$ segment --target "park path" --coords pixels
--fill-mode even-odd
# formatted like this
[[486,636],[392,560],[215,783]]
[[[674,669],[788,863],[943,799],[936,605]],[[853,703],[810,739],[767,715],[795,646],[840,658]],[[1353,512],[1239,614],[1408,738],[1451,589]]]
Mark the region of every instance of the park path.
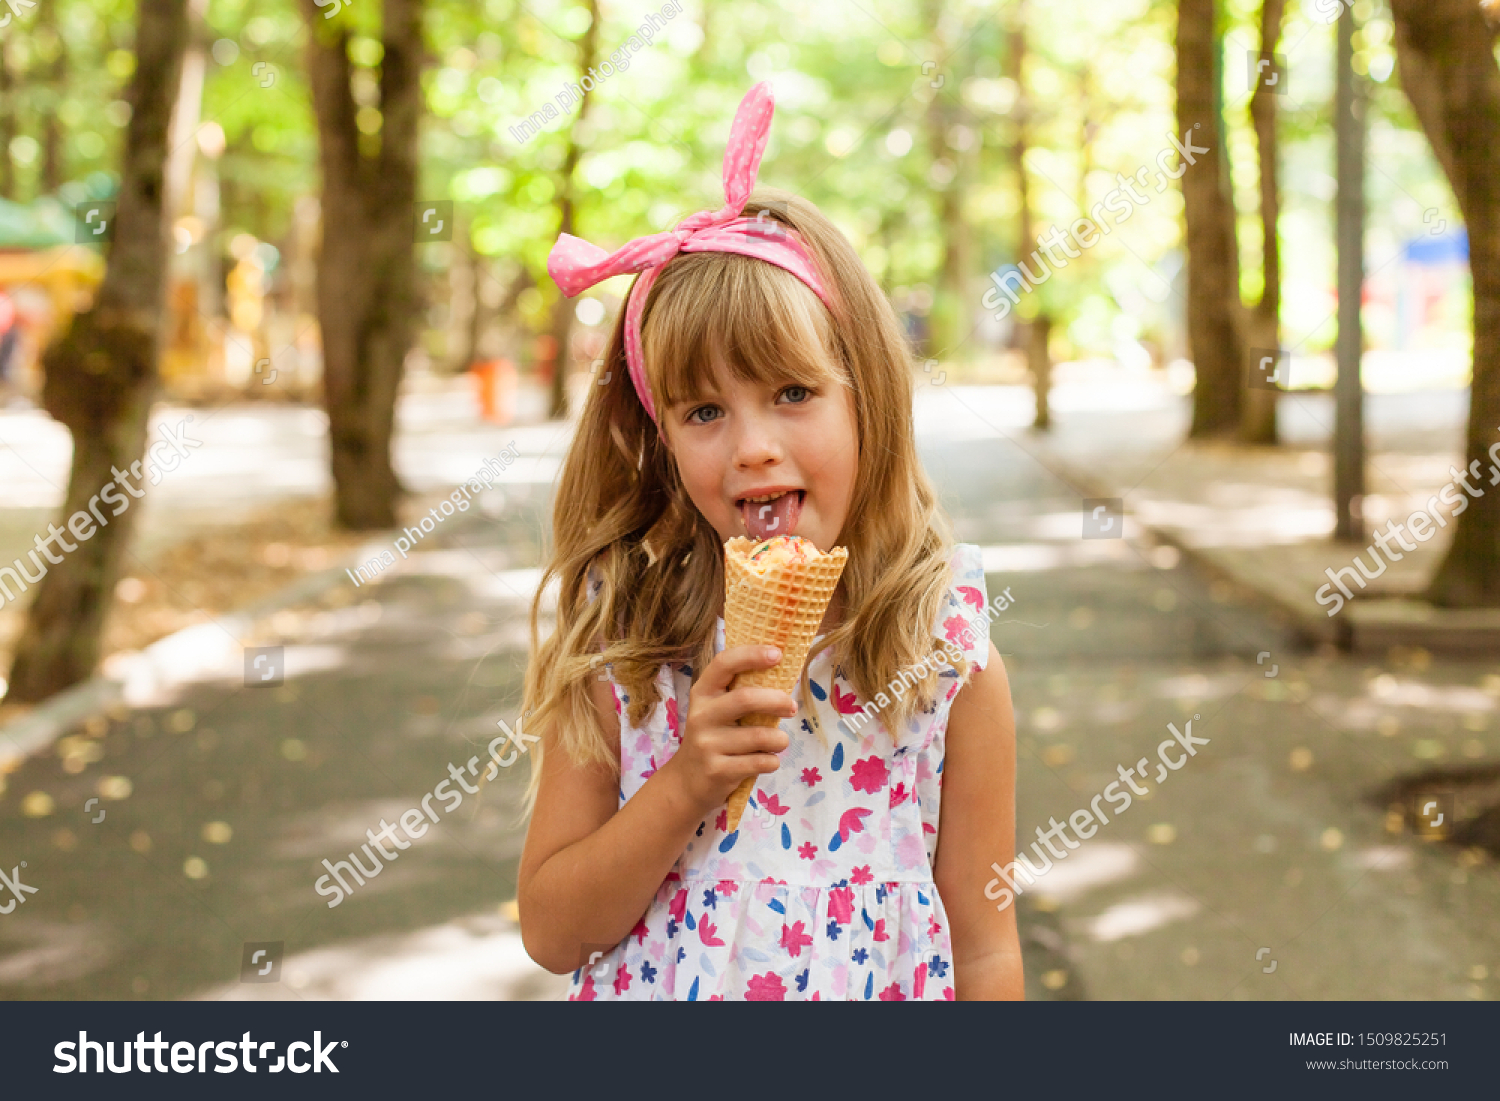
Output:
[[[1493,662],[1406,658],[1401,665],[1295,649],[1249,596],[1209,582],[1132,527],[1123,539],[1081,539],[1081,494],[1058,457],[1112,432],[1121,449],[1170,448],[1186,413],[1181,399],[1164,391],[1085,384],[1059,387],[1057,439],[1045,445],[1025,431],[1026,395],[1007,388],[924,387],[916,409],[924,456],[962,540],[983,546],[990,590],[1010,587],[1016,603],[993,632],[1010,674],[1018,721],[1018,837],[1071,815],[1188,721],[1208,745],[1050,870],[1019,902],[1031,998],[1424,998],[1492,996],[1500,952],[1494,920],[1500,887],[1492,861],[1395,832],[1375,789],[1434,760],[1495,756]],[[523,459],[479,508],[445,522],[421,551],[368,587],[339,586],[268,616],[247,643],[284,646],[284,685],[247,688],[238,649],[203,656],[194,679],[156,687],[12,772],[0,810],[0,857],[38,891],[0,923],[0,990],[8,998],[556,998],[565,981],[535,968],[519,945],[513,906],[525,758],[456,806],[374,877],[331,910],[313,888],[324,858],[336,862],[466,764],[518,711],[526,644],[525,613],[546,533],[551,474],[567,443],[566,425],[511,430]],[[242,965],[259,945],[277,945],[275,982],[241,982]]]

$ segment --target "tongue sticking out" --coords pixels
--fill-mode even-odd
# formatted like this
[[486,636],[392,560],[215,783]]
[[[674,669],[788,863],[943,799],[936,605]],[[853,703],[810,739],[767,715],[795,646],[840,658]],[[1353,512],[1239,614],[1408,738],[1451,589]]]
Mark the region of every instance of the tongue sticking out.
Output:
[[792,534],[802,509],[802,494],[796,490],[769,501],[759,502],[746,501],[741,503],[742,518],[748,535],[752,541],[759,542],[780,535]]

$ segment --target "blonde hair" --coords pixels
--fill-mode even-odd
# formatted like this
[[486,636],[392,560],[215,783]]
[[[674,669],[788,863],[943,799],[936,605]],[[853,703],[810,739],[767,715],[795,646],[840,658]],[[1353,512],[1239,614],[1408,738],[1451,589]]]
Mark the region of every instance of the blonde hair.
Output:
[[[950,528],[917,456],[912,421],[911,356],[894,311],[844,236],[808,201],[771,189],[756,189],[743,213],[774,218],[796,230],[819,265],[832,312],[797,277],[770,263],[728,252],[681,253],[662,268],[645,305],[642,329],[647,375],[658,412],[700,393],[711,363],[748,382],[845,385],[852,391],[860,448],[855,489],[840,541],[850,552],[842,580],[845,616],[816,649],[832,648],[841,672],[862,699],[873,700],[894,677],[944,650],[931,631],[950,585]],[[630,697],[626,716],[636,726],[661,702],[654,681],[663,663],[688,663],[699,673],[713,657],[714,627],[724,586],[722,547],[716,531],[692,504],[679,478],[676,463],[630,384],[624,351],[621,308],[601,368],[612,380],[591,390],[563,467],[553,510],[554,549],[530,611],[531,649],[522,704],[545,749],[557,745],[579,764],[599,763],[617,772],[619,763],[599,729],[588,691],[601,656]],[[909,693],[883,709],[882,718],[897,740],[916,710],[931,707],[937,691],[938,662]],[[541,642],[537,625],[546,589],[558,581],[556,630]],[[537,752],[525,806],[533,806],[542,766]],[[594,599],[587,597],[591,566],[601,584]]]

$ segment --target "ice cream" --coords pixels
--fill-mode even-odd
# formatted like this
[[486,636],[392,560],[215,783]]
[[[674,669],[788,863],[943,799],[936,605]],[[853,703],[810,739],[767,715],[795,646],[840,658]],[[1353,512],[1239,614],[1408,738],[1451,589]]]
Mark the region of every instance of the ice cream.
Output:
[[[757,543],[740,536],[725,543],[726,597],[724,613],[727,647],[751,644],[777,646],[782,652],[782,660],[771,668],[738,674],[730,687],[765,686],[791,692],[798,682],[809,650],[847,560],[847,549],[839,546],[824,554],[812,542],[797,536],[780,536]],[[736,830],[756,779],[750,776],[737,787],[728,800],[728,831]],[[780,717],[766,714],[748,714],[739,721],[742,726],[777,727]]]
[[747,565],[758,575],[763,575],[778,566],[793,562],[805,562],[821,553],[812,543],[800,536],[783,535],[758,543],[747,556]]

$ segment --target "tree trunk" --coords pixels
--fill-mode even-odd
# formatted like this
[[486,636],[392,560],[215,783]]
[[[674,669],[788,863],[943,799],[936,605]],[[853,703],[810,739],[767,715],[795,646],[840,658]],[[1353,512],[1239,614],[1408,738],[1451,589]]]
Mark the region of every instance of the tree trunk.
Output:
[[53,195],[66,179],[64,160],[63,132],[58,113],[67,81],[67,61],[66,42],[57,26],[57,3],[41,4],[37,22],[38,29],[48,27],[56,36],[56,54],[47,69],[46,82],[48,97],[47,109],[43,111],[41,149],[41,177],[40,192]]
[[[567,417],[567,377],[571,363],[569,343],[576,302],[559,293],[552,312],[550,332],[553,342],[553,364],[549,410],[549,417],[554,419]],[[583,151],[578,139],[578,131],[586,116],[590,103],[590,92],[579,84],[581,96],[577,114],[569,127],[566,151],[560,174],[558,193],[559,217],[559,233],[576,234],[575,219],[575,189],[574,174]],[[601,18],[598,0],[588,0],[587,5],[591,20],[581,43],[580,75],[587,74],[596,63],[599,25]]]
[[[929,316],[929,355],[950,360],[966,345],[969,332],[966,279],[971,268],[970,237],[964,227],[962,202],[965,190],[961,173],[965,152],[950,145],[949,136],[960,115],[957,109],[957,79],[940,70],[929,73],[923,94],[931,93],[925,114],[929,153],[935,171],[942,162],[949,166],[949,172],[929,179],[929,186],[936,192],[939,246],[941,250],[933,308]],[[923,24],[930,30],[937,59],[950,57],[952,49],[945,27],[942,0],[923,0]]]
[[361,152],[347,47],[352,30],[343,15],[329,22],[312,0],[301,0],[309,27],[308,66],[321,153],[323,233],[316,285],[324,358],[324,398],[330,422],[331,467],[335,485],[337,522],[348,530],[375,530],[394,526],[401,487],[390,460],[395,408],[417,307],[414,245],[418,132],[421,110],[420,70],[423,56],[422,0],[384,0],[379,99],[382,121],[375,153]]
[[[1495,172],[1495,150],[1500,148],[1500,70],[1494,54],[1497,27],[1487,24],[1480,6],[1468,0],[1391,0],[1401,83],[1450,183],[1467,228],[1473,288],[1473,366],[1465,461],[1484,472],[1500,427],[1500,173]],[[1500,606],[1500,489],[1486,489],[1455,521],[1454,542],[1428,589],[1428,600],[1440,606]]]
[[[1012,148],[1018,188],[1018,234],[1017,257],[1022,260],[1036,244],[1025,158],[1029,147],[1030,100],[1025,80],[1025,65],[1028,49],[1026,34],[1027,0],[1019,0],[1013,11],[1008,33],[1011,61],[1018,90],[1012,114],[1016,128]],[[1050,361],[1049,348],[1051,317],[1039,310],[1025,326],[1024,333],[1027,366],[1033,382],[1035,397],[1035,414],[1032,427],[1041,430],[1050,429]]]
[[0,198],[15,201],[17,197],[14,165],[10,153],[10,145],[16,135],[16,104],[15,81],[12,74],[7,40],[0,40]]
[[1190,352],[1196,371],[1191,438],[1232,436],[1239,428],[1245,362],[1239,313],[1238,267],[1233,205],[1229,197],[1218,97],[1219,69],[1215,32],[1215,0],[1179,0],[1176,44],[1177,62],[1177,123],[1180,140],[1210,147],[1182,176],[1188,259],[1187,321]]
[[[164,177],[168,133],[187,37],[186,0],[139,0],[135,71],[126,97],[132,108],[125,141],[113,236],[106,272],[93,307],[73,320],[67,333],[45,353],[43,401],[48,412],[70,429],[74,446],[71,473],[61,517],[84,513],[109,483],[131,485],[130,468],[143,458],[150,407],[155,396],[168,256]],[[18,702],[39,701],[89,676],[98,662],[104,620],[138,509],[127,508],[75,543],[55,542],[58,551],[74,545],[40,580],[17,648],[8,699]]]
[[[1247,344],[1250,348],[1279,353],[1280,266],[1278,228],[1279,214],[1279,149],[1277,137],[1277,88],[1258,78],[1249,108],[1257,140],[1262,248],[1263,289],[1259,300],[1248,316]],[[1278,444],[1277,419],[1278,392],[1274,390],[1247,388],[1239,438],[1247,444]],[[1276,70],[1274,53],[1281,37],[1285,0],[1263,0],[1261,15],[1261,45],[1259,57],[1281,81],[1286,77]],[[1280,383],[1285,386],[1288,380],[1284,373]]]
[[1027,335],[1027,363],[1035,385],[1036,408],[1033,427],[1039,429],[1051,428],[1050,405],[1050,338],[1052,319],[1048,313],[1042,311],[1029,323]]

